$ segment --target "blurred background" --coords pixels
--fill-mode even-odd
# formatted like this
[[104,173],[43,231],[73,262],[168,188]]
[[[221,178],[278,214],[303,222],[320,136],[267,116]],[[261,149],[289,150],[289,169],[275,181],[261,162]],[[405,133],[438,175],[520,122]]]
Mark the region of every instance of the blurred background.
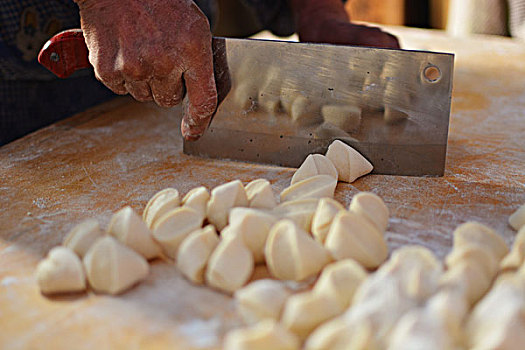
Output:
[[352,20],[372,22],[383,24],[408,26],[426,28],[444,29],[453,36],[467,36],[471,34],[482,34],[512,36],[525,40],[525,0],[348,0],[345,7]]

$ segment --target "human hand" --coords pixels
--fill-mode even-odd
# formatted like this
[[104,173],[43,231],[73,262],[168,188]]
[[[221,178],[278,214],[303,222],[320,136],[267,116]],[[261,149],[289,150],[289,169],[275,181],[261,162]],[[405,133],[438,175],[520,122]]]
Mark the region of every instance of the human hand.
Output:
[[381,30],[379,28],[351,23],[349,17],[344,8],[343,3],[339,0],[291,0],[292,9],[296,17],[296,25],[300,40],[307,42],[340,44],[344,44],[374,47],[399,48],[400,46],[396,37]]
[[192,0],[75,0],[80,8],[81,24],[89,53],[89,61],[93,65],[96,77],[116,94],[130,94],[138,101],[155,101],[159,106],[170,107],[180,103],[186,89],[188,102],[184,107],[184,113],[181,129],[183,136],[190,140],[199,138],[205,131],[217,106],[217,94],[213,70],[213,59],[211,45],[211,34],[209,24],[205,16]]

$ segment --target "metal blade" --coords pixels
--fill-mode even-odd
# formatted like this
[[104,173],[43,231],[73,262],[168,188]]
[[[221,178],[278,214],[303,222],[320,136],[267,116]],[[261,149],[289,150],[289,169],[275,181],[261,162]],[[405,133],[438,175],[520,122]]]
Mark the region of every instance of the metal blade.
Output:
[[340,139],[358,150],[373,164],[375,173],[402,175],[443,175],[444,171],[448,133],[454,55],[444,53],[370,48],[260,40],[214,38],[215,73],[220,97],[225,97],[218,109],[208,131],[198,141],[184,142],[184,153],[207,157],[229,159],[298,167],[309,153],[324,153],[333,139]]

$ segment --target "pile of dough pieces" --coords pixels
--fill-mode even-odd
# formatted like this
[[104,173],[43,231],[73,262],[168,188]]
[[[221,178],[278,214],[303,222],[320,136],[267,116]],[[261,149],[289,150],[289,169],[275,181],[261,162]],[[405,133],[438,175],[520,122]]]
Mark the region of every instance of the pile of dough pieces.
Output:
[[[485,225],[475,222],[464,223],[454,230],[453,248],[442,263],[429,249],[419,246],[406,246],[393,251],[390,257],[384,236],[389,222],[389,210],[381,198],[368,191],[354,195],[347,209],[333,198],[338,180],[350,182],[372,170],[371,164],[357,152],[342,142],[336,140],[324,155],[310,154],[291,178],[291,184],[280,193],[278,202],[269,181],[258,179],[245,185],[239,180],[220,185],[209,191],[204,187],[195,188],[182,197],[176,189],[168,188],[156,193],[148,202],[141,217],[127,206],[113,215],[104,233],[96,220],[83,221],[67,235],[61,247],[53,248],[37,268],[37,279],[41,291],[46,294],[83,291],[89,286],[99,293],[120,294],[148,276],[148,261],[156,258],[173,259],[180,272],[192,283],[205,285],[233,296],[244,326],[230,331],[223,340],[225,349],[492,349],[520,349],[525,339],[525,204],[509,218],[510,225],[519,231],[510,252],[502,237]],[[253,280],[254,267],[265,264],[272,278]]]
[[[519,232],[510,251],[501,236],[489,227],[477,222],[467,222],[457,227],[453,234],[453,248],[442,262],[430,250],[421,246],[405,246],[393,251],[389,259],[383,262],[386,256],[369,249],[363,250],[376,257],[375,265],[361,254],[338,256],[332,249],[330,262],[318,273],[318,277],[307,290],[294,292],[287,282],[273,279],[263,279],[252,282],[234,293],[237,310],[246,325],[227,333],[224,343],[224,349],[250,349],[361,350],[378,349],[401,350],[437,350],[480,349],[520,350],[525,342],[525,204],[509,218],[509,224]],[[388,211],[379,198],[367,193],[360,193],[352,199],[349,211],[340,210],[335,217],[354,215],[367,219],[369,224],[376,227],[375,233],[387,225]],[[331,238],[340,222],[335,218],[329,226],[327,240]],[[344,224],[351,233],[360,231],[349,222]],[[361,245],[365,241],[363,237],[348,244]],[[294,254],[293,250],[288,246],[282,249]],[[312,237],[318,239],[312,229]]]
[[[334,219],[340,223],[334,226],[333,233],[328,235],[329,223],[343,207],[332,199],[338,180],[349,182],[372,171],[372,165],[354,149],[340,141],[335,141],[329,148],[326,155],[314,154],[309,156],[293,176],[292,184],[281,193],[279,206],[268,181],[264,179],[255,180],[245,186],[238,180],[218,186],[210,192],[204,187],[194,188],[181,199],[177,189],[167,188],[157,193],[148,201],[141,218],[129,205],[114,214],[105,233],[96,220],[90,219],[79,224],[68,233],[61,246],[51,250],[48,255],[37,267],[36,276],[41,291],[46,294],[85,291],[88,285],[99,293],[120,294],[148,276],[149,266],[146,261],[161,257],[174,259],[181,272],[194,283],[203,283],[222,291],[232,293],[246,284],[251,277],[255,264],[267,262],[276,278],[300,280],[316,275],[329,261],[347,256],[360,257],[366,266],[377,265],[388,253],[381,235],[388,217],[384,219],[377,231],[370,223],[355,219],[352,212]],[[356,200],[355,211],[371,211],[368,195],[380,202],[373,194],[363,194],[364,200]],[[362,230],[352,235],[343,227],[348,220]],[[356,242],[361,239],[361,245],[348,249],[341,249],[340,241]],[[365,252],[368,246],[376,246],[374,239],[379,240],[378,257]],[[296,250],[294,254],[282,254],[285,245]],[[313,221],[314,237],[308,234]],[[366,236],[372,230],[374,240]]]

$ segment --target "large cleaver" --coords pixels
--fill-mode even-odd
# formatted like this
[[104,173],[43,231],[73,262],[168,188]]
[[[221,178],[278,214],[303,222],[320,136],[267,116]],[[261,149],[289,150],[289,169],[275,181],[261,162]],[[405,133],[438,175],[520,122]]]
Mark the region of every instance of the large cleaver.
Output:
[[[398,175],[443,175],[445,166],[452,86],[454,54],[334,45],[246,39],[213,38],[214,69],[220,103],[207,132],[198,141],[184,141],[184,153],[199,156],[298,167],[308,154],[325,152],[331,141],[338,139],[354,147],[374,165],[374,173]],[[66,77],[78,69],[88,67],[87,50],[81,30],[71,30],[58,34],[45,44],[39,56],[39,62],[60,77]]]

